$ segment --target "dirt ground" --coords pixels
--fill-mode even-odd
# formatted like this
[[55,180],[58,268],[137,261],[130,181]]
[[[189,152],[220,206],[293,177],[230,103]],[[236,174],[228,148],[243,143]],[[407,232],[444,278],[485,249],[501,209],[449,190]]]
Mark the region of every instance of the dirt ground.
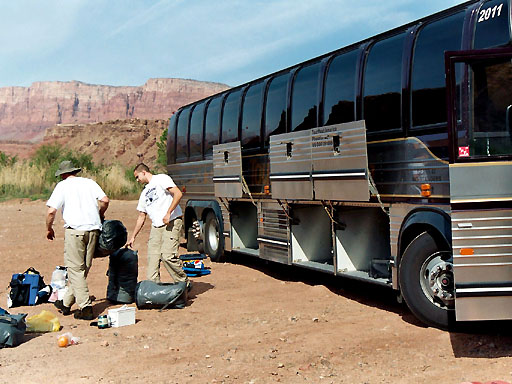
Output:
[[[307,270],[265,263],[252,258],[232,255],[226,263],[210,263],[212,274],[195,278],[188,306],[181,310],[136,310],[136,325],[98,330],[87,322],[58,314],[63,329],[58,333],[26,334],[24,343],[14,348],[0,349],[0,382],[37,383],[269,383],[460,383],[466,381],[512,380],[512,322],[497,322],[465,325],[459,332],[447,332],[423,326],[402,306],[397,303],[391,290],[350,282]],[[32,266],[41,272],[49,284],[52,271],[63,261],[63,232],[60,214],[55,226],[57,238],[53,243],[45,239],[45,201],[24,201],[1,202],[0,247],[0,279],[6,288],[0,300],[0,306],[6,308],[7,287],[12,273],[19,273]],[[97,317],[113,307],[106,300],[108,258],[95,260],[88,279],[91,294],[95,296],[94,312]],[[136,217],[136,201],[112,201],[106,217],[122,220],[131,233]],[[149,227],[147,222],[135,245],[139,252],[139,280],[145,279],[146,249]],[[80,344],[62,348],[57,347],[57,335],[69,331],[80,338]],[[52,304],[41,304],[33,307],[10,308],[10,312],[34,315],[45,309],[57,313]],[[162,276],[169,281],[166,271],[162,267]]]

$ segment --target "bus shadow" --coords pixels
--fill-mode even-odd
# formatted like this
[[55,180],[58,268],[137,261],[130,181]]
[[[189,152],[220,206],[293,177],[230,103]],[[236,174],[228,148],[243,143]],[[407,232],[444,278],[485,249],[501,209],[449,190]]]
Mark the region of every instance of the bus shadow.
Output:
[[[259,271],[278,280],[292,282],[301,282],[313,286],[322,285],[335,294],[362,304],[397,314],[407,323],[420,328],[425,328],[429,327],[416,318],[409,310],[406,305],[397,302],[395,291],[367,283],[339,277],[308,269],[271,262],[256,258],[229,255],[226,261],[237,265],[242,265]],[[449,332],[454,357],[466,357],[485,358],[512,357],[512,321],[487,321],[485,322],[466,322],[457,324],[456,328]]]
[[450,338],[454,355],[456,357],[487,358],[512,357],[512,321],[509,320],[505,321],[490,321],[468,322],[459,323],[454,331],[450,333]]
[[408,310],[406,306],[397,302],[396,297],[396,293],[391,289],[384,287],[346,278],[342,278],[319,271],[276,263],[252,257],[238,257],[232,254],[227,257],[226,261],[238,265],[242,265],[259,271],[278,280],[290,282],[301,282],[313,286],[321,285],[325,287],[335,294],[367,306],[373,307],[398,314],[407,322],[419,326],[423,326]]

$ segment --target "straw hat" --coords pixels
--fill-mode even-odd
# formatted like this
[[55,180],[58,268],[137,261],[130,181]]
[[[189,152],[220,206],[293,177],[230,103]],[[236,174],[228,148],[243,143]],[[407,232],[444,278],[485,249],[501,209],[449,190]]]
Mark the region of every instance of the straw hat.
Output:
[[61,162],[58,169],[55,173],[56,178],[57,177],[63,174],[70,173],[75,173],[81,171],[81,168],[78,168],[73,165],[71,161],[67,160]]

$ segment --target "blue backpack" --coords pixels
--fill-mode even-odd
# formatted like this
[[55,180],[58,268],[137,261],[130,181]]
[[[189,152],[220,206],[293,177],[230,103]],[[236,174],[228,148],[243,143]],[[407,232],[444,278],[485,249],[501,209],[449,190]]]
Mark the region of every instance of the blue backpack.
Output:
[[38,300],[38,292],[46,287],[42,276],[32,267],[31,267],[21,274],[13,274],[10,284],[10,292],[9,296],[11,301],[10,307],[33,305],[43,300]]

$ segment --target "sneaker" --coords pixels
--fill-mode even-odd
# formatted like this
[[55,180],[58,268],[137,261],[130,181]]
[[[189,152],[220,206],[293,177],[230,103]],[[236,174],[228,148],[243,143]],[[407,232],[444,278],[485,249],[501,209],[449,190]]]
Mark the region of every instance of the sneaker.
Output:
[[94,318],[92,307],[93,306],[87,306],[83,308],[78,310],[74,313],[74,317],[75,319],[88,320],[93,320]]
[[67,316],[71,314],[71,308],[64,305],[62,300],[56,300],[54,303],[54,305],[59,311],[61,313],[65,316]]
[[187,282],[187,292],[190,292],[192,288],[192,284],[193,285],[191,281],[189,279]]

